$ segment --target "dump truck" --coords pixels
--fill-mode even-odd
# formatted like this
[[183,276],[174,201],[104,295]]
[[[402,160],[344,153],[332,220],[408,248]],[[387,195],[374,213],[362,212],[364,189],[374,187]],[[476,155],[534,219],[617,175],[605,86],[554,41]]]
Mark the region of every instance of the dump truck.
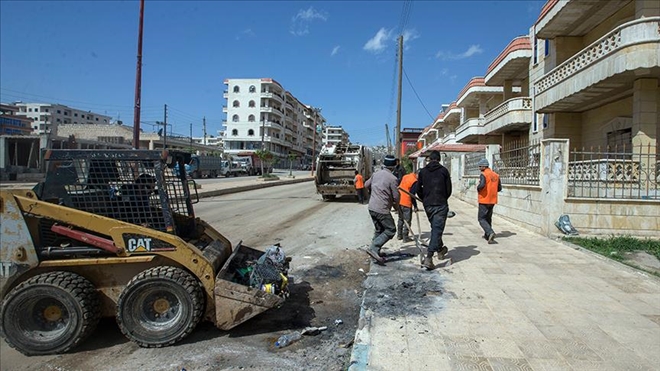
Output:
[[315,181],[317,193],[321,194],[323,200],[331,200],[338,196],[356,196],[355,186],[354,182],[356,169],[362,175],[365,181],[372,176],[373,168],[373,162],[371,150],[367,146],[339,143],[322,148],[317,160],[315,176]]
[[[246,173],[249,175],[262,175],[262,160],[253,152],[239,152],[234,159],[241,164],[241,167],[245,169]],[[272,173],[273,169],[271,164],[267,161],[263,161],[263,172],[268,173]]]
[[290,260],[279,245],[272,245],[262,251],[243,245],[241,240],[234,246],[225,236],[195,215],[193,206],[199,199],[194,182],[173,168],[183,168],[185,156],[174,152],[146,150],[49,150],[43,155],[47,171],[45,180],[32,189],[0,189],[0,208],[2,215],[0,257],[0,333],[9,345],[27,355],[59,354],[73,349],[94,331],[100,317],[114,317],[122,334],[142,347],[161,347],[177,343],[190,334],[201,320],[212,321],[219,329],[228,330],[267,310],[283,303],[288,295],[288,270]]

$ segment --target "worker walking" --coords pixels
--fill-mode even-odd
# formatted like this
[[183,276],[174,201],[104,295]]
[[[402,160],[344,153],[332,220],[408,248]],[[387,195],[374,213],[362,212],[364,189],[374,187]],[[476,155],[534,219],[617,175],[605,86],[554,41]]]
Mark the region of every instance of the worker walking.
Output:
[[389,155],[384,158],[384,168],[376,173],[366,181],[365,186],[371,193],[368,205],[369,213],[375,228],[375,232],[370,246],[366,252],[378,263],[382,265],[386,261],[380,256],[380,251],[384,244],[394,237],[396,233],[396,228],[395,223],[390,211],[393,207],[398,207],[399,199],[398,183],[396,177],[391,173],[395,165],[395,160],[393,156]]
[[422,200],[427,217],[431,225],[431,236],[427,252],[427,256],[424,260],[422,265],[430,270],[435,268],[433,261],[433,256],[436,251],[441,260],[449,250],[443,243],[442,237],[449,211],[448,200],[452,193],[452,185],[450,175],[448,169],[439,163],[440,155],[438,151],[432,151],[429,156],[429,162],[420,172],[418,176],[417,187],[417,195]]
[[404,243],[412,241],[408,234],[413,232],[408,230],[408,226],[410,226],[412,221],[412,215],[413,209],[416,213],[418,210],[417,204],[415,199],[408,194],[413,194],[413,189],[417,181],[417,174],[413,172],[403,176],[399,187],[405,191],[399,191],[400,200],[399,203],[399,216],[397,228],[397,240],[403,240]]
[[498,192],[502,191],[501,181],[499,175],[489,168],[489,163],[487,159],[483,158],[477,163],[481,172],[479,183],[477,187],[478,195],[478,221],[484,232],[484,237],[488,242],[489,244],[493,243],[496,236],[492,228],[492,216],[494,207],[498,200]]
[[362,175],[356,170],[355,169],[355,174],[354,183],[359,204],[363,204],[364,202],[364,181]]

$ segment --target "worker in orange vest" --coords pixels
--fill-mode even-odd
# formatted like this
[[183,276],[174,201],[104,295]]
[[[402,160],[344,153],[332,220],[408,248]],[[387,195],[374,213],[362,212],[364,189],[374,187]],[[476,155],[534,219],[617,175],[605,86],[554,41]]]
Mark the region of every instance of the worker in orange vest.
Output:
[[413,232],[408,230],[408,226],[411,225],[412,219],[412,211],[418,212],[417,201],[408,194],[413,194],[413,188],[417,181],[417,175],[415,172],[403,175],[399,187],[407,192],[399,190],[400,197],[399,208],[399,215],[397,233],[397,239],[406,242],[412,241],[408,234]]
[[484,237],[488,242],[489,244],[493,243],[496,236],[492,228],[492,216],[494,207],[498,200],[498,194],[496,194],[502,190],[501,181],[499,175],[489,168],[489,162],[484,157],[477,163],[481,172],[479,183],[477,187],[478,195],[478,221],[484,232]]
[[364,203],[364,180],[361,174],[356,170],[355,171],[355,177],[354,182],[359,203],[362,204]]

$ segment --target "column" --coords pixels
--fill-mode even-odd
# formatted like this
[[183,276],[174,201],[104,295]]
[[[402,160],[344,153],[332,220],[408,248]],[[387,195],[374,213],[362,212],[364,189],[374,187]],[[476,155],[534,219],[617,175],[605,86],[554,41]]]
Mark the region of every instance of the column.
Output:
[[[549,236],[557,231],[554,223],[564,212],[564,201],[567,195],[568,176],[569,146],[568,140],[564,139],[548,139],[541,142],[541,165],[540,184],[542,189],[541,196],[541,203],[543,210],[539,213],[541,218],[540,230],[543,235]],[[575,227],[574,219],[573,223]]]
[[513,81],[509,79],[505,79],[504,81],[503,92],[503,100],[505,101],[512,98],[513,96],[513,88],[512,90],[513,85]]
[[[632,145],[633,161],[639,162],[639,169],[631,169],[636,172],[640,172],[640,180],[642,189],[649,189],[655,187],[651,184],[657,178],[656,169],[656,156],[658,144],[658,135],[660,131],[660,95],[659,80],[655,78],[644,78],[635,80],[633,87],[633,104]],[[644,177],[642,174],[648,174]]]

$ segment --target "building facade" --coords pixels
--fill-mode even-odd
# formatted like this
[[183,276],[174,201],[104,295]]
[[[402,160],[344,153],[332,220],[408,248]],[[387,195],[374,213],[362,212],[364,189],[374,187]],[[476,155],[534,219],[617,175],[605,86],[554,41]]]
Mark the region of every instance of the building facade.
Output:
[[343,143],[347,144],[350,143],[349,134],[344,130],[342,126],[326,126],[323,132],[323,144],[327,146],[331,146],[339,143]]
[[302,103],[290,92],[285,90],[277,81],[269,78],[258,78],[256,79],[225,79],[224,84],[228,86],[224,93],[226,103],[223,107],[223,111],[226,115],[224,135],[223,140],[224,150],[227,155],[235,155],[240,152],[255,151],[263,148],[273,154],[276,166],[288,164],[288,156],[294,156],[299,164],[312,164],[314,155],[319,153],[322,143],[321,135],[314,127],[325,128],[325,120],[318,109]]
[[17,115],[19,108],[13,105],[0,104],[0,135],[29,135],[32,131],[32,120],[22,116]]
[[31,129],[33,134],[40,134],[49,133],[57,136],[57,129],[60,124],[109,124],[111,120],[110,116],[103,115],[73,108],[59,104],[37,103],[29,103],[17,102],[13,104],[19,108],[17,115],[32,119],[32,125]]
[[444,106],[441,112],[418,138],[423,148],[412,157],[421,156],[448,143],[485,145],[483,152],[454,158],[447,165],[452,168],[452,177],[461,191],[458,196],[469,202],[476,202],[475,178],[479,173],[476,164],[479,157],[486,157],[500,174],[504,187],[498,207],[507,218],[545,234],[558,232],[553,224],[561,214],[568,214],[576,228],[582,232],[603,235],[625,233],[656,236],[660,226],[660,154],[658,137],[660,130],[660,2],[643,0],[615,0],[603,2],[572,0],[547,0],[528,35],[515,37],[480,75],[468,81],[453,103]]

